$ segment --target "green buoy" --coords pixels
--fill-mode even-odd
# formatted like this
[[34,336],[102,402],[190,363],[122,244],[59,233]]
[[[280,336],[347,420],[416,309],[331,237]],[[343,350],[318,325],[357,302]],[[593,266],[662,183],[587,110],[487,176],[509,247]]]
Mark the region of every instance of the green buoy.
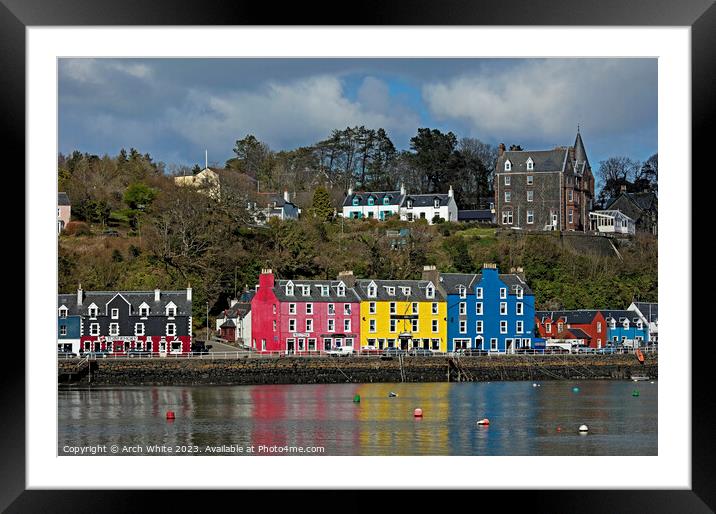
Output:
[[634,391],[633,389],[632,396],[634,397],[638,397],[640,395],[639,391],[635,389]]
[[353,402],[356,403],[360,403],[361,399],[360,400],[360,395],[356,394],[353,399]]
[[572,391],[575,393],[578,393],[579,392],[579,388],[577,387],[573,387]]

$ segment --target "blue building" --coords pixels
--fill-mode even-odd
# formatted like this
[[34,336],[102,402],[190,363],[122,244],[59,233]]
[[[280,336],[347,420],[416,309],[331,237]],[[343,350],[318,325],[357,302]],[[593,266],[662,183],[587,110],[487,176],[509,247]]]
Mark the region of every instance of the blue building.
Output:
[[649,340],[649,330],[648,326],[636,312],[627,310],[601,310],[606,322],[607,330],[607,340],[612,345],[622,345],[630,347],[635,346],[642,346],[644,342]]
[[63,351],[75,353],[79,353],[80,346],[81,326],[81,317],[78,309],[77,294],[58,294],[58,309],[57,346],[58,351]]
[[422,278],[437,284],[447,299],[447,352],[463,349],[477,349],[502,353],[514,353],[517,348],[531,348],[535,336],[534,329],[535,324],[534,295],[524,279],[521,268],[517,268],[516,273],[500,274],[495,264],[485,264],[480,274],[439,273],[432,267],[426,267]]

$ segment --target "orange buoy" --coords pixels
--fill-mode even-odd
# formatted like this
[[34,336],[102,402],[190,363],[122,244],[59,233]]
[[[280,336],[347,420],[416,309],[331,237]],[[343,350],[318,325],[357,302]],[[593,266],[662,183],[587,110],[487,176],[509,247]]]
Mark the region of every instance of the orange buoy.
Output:
[[414,411],[414,417],[421,417],[423,416],[423,412],[421,408],[416,408]]
[[485,426],[489,425],[490,423],[488,418],[486,418],[479,420],[477,423],[478,425]]
[[166,415],[166,419],[175,419],[175,415],[173,411],[167,411]]

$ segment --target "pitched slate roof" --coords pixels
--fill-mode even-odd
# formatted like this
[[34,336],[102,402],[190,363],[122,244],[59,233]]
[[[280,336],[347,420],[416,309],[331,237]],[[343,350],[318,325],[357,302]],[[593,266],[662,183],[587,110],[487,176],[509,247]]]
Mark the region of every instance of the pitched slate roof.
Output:
[[[138,313],[140,304],[145,303],[150,307],[150,315],[160,314],[164,315],[166,305],[171,301],[177,306],[177,316],[192,316],[192,302],[186,298],[186,290],[178,291],[161,291],[159,303],[154,301],[154,291],[83,291],[83,300],[81,306],[77,305],[76,294],[58,294],[58,307],[63,304],[69,308],[68,314],[88,314],[88,307],[94,303],[98,308],[99,315],[105,315],[106,304],[119,293],[132,307],[132,313]],[[65,302],[72,302],[72,308]]]
[[58,294],[58,301],[57,305],[58,309],[63,305],[67,307],[69,316],[78,315],[80,314],[79,310],[78,310],[76,301],[77,297],[76,294]]
[[588,160],[582,139],[578,129],[574,145],[574,157],[576,161],[580,162],[584,162],[588,167]]
[[493,214],[490,209],[483,209],[479,210],[458,210],[458,221],[468,221],[472,220],[483,221],[492,221],[493,217]]
[[[563,171],[568,150],[564,148],[542,151],[506,151],[498,159],[497,164],[496,173],[503,173],[505,160],[509,159],[512,166],[512,172],[545,171]],[[533,170],[527,170],[527,162],[528,158],[532,158],[534,165]]]
[[553,322],[558,320],[560,318],[564,318],[565,322],[569,324],[591,324],[599,310],[585,310],[553,311],[536,311],[535,316],[543,322],[547,318],[551,318]]
[[[467,293],[471,294],[475,292],[475,287],[477,287],[482,278],[482,274],[440,273],[441,283],[448,294],[458,294],[458,289],[460,285],[464,285],[467,289]],[[522,287],[524,295],[532,295],[533,293],[531,289],[526,282],[522,280],[520,276],[516,274],[499,274],[499,278],[508,288],[508,295],[516,294],[516,287]]]
[[[434,298],[427,298],[426,293],[426,289],[430,281],[422,280],[383,280],[361,279],[356,281],[355,290],[359,297],[364,300],[373,301],[427,301],[431,302],[444,301],[445,299],[435,284],[435,293]],[[368,297],[368,286],[373,281],[377,286],[377,293],[376,297]],[[395,295],[392,296],[388,294],[387,287],[395,287]],[[404,294],[401,287],[410,287],[410,295]]]
[[[372,196],[374,200],[374,205],[388,205],[399,206],[401,203],[403,196],[400,191],[385,191],[383,192],[355,192],[349,195],[344,199],[343,206],[353,206],[353,200],[354,198],[358,199],[358,206],[368,206],[368,198]],[[384,204],[384,198],[388,196],[388,203]]]
[[591,336],[582,330],[578,328],[571,328],[567,330],[576,338],[579,339],[591,339]]
[[515,288],[519,286],[523,288],[523,293],[528,295],[532,295],[533,293],[531,289],[527,284],[519,275],[515,274],[500,274],[499,277],[509,288],[508,294],[515,294]]
[[633,205],[641,211],[653,209],[657,209],[658,198],[655,193],[651,192],[632,193],[622,192],[621,194],[608,200],[606,207],[606,209],[610,209],[613,204],[622,196],[630,200]]
[[606,320],[613,318],[620,322],[627,318],[631,322],[636,322],[640,319],[636,313],[632,311],[624,310],[601,310]]
[[658,322],[658,303],[638,302],[634,302],[634,304],[644,317],[650,322]]
[[69,198],[66,192],[58,192],[58,206],[67,206],[71,205],[70,202]]
[[[337,289],[340,281],[336,280],[282,280],[277,281],[273,289],[274,293],[279,300],[283,302],[313,302],[350,303],[359,302],[359,297],[353,289],[346,286],[345,291],[345,296],[338,296]],[[290,296],[286,294],[286,285],[291,281],[294,286],[294,295]],[[321,296],[321,285],[325,285],[329,286],[328,296]],[[302,293],[300,286],[309,286],[309,294],[305,296]]]
[[251,304],[247,303],[239,302],[228,308],[223,311],[224,316],[227,318],[236,318],[245,316],[251,309]]
[[400,206],[406,206],[409,199],[413,201],[413,207],[429,207],[434,205],[435,200],[439,200],[439,206],[448,206],[451,197],[447,194],[440,194],[436,193],[432,194],[406,194]]
[[232,328],[236,327],[236,325],[234,321],[230,318],[220,326],[220,328]]

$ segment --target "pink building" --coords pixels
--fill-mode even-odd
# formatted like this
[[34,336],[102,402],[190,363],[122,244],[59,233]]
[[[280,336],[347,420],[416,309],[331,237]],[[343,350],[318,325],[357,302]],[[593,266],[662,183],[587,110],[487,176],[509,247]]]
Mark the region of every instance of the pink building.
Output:
[[354,280],[352,272],[342,272],[336,280],[276,280],[271,269],[263,269],[259,279],[259,286],[251,302],[252,322],[252,332],[251,347],[257,351],[295,353],[314,351],[323,351],[344,347],[357,347],[360,335],[360,300],[353,288]]
[[67,224],[70,220],[71,216],[71,205],[68,196],[66,192],[58,192],[57,220],[57,230],[58,234],[63,231]]

